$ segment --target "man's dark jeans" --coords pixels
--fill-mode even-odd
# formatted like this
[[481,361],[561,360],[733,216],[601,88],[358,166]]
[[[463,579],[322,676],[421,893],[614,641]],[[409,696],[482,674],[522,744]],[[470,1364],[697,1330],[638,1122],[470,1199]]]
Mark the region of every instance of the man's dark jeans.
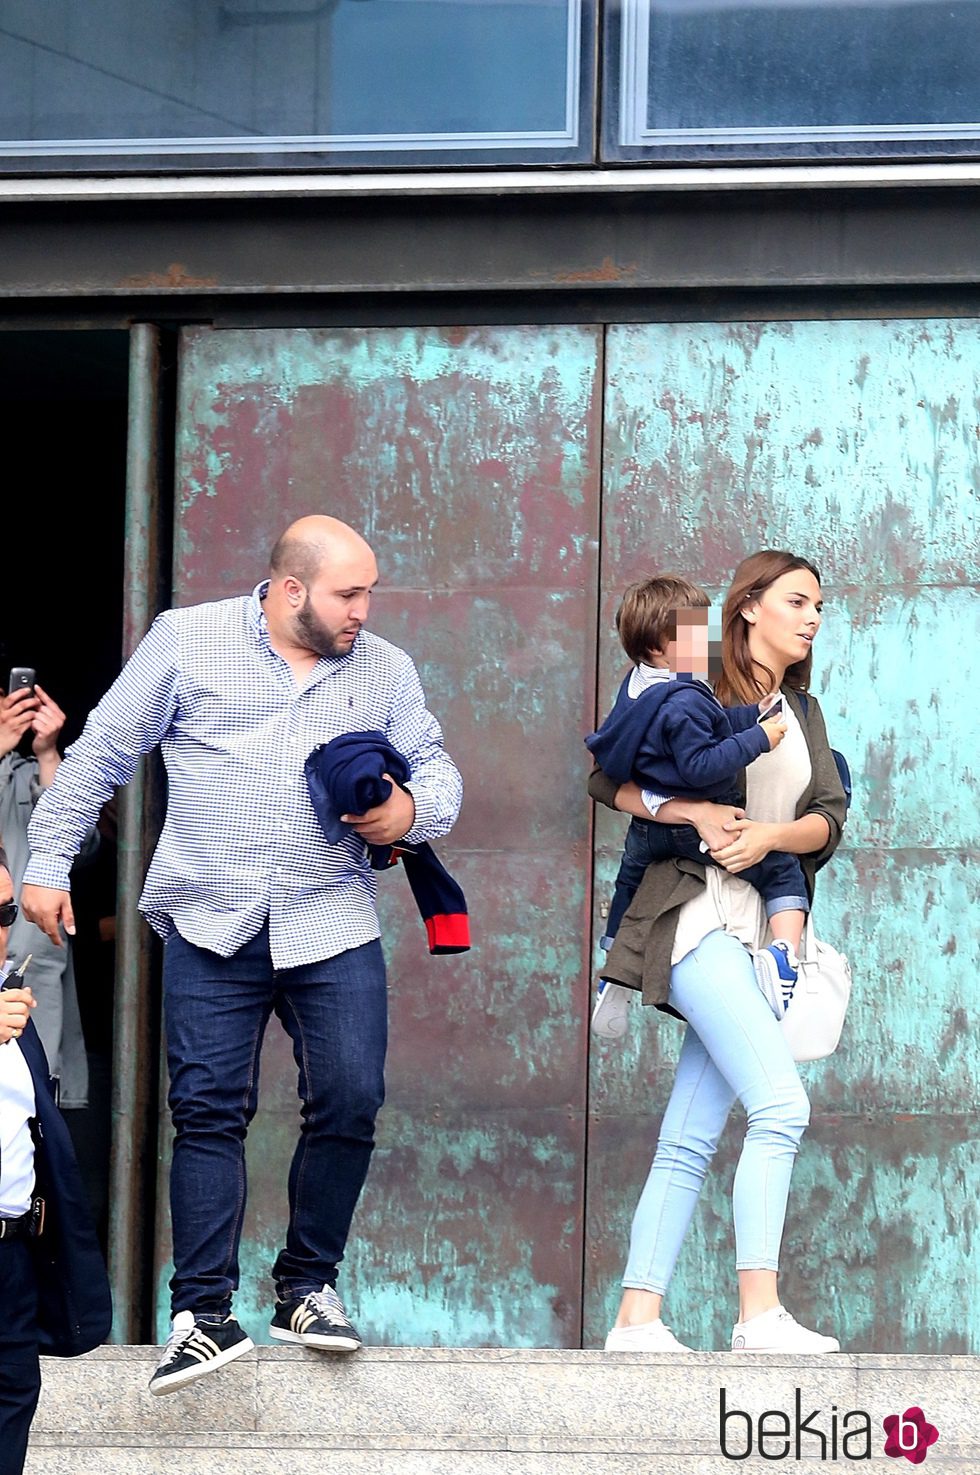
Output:
[[381,945],[377,940],[323,961],[275,972],[270,956],[266,927],[228,960],[190,943],[175,933],[166,942],[164,968],[164,999],[170,1085],[169,1101],[176,1133],[170,1183],[175,1271],[171,1284],[173,1312],[191,1309],[195,1314],[226,1315],[239,1279],[238,1255],[246,1198],[244,1139],[257,1105],[260,1047],[267,1022],[274,1009],[291,1039],[299,1073],[302,1125],[288,1180],[290,1218],[286,1244],[272,1270],[280,1296],[298,1296],[335,1282],[357,1200],[366,1176],[374,1142],[374,1122],[384,1098],[383,1072],[387,1035],[386,979]]
[[26,1457],[29,1431],[38,1400],[41,1385],[38,1354],[37,1287],[32,1252],[25,1238],[0,1241],[0,1475],[21,1475]]

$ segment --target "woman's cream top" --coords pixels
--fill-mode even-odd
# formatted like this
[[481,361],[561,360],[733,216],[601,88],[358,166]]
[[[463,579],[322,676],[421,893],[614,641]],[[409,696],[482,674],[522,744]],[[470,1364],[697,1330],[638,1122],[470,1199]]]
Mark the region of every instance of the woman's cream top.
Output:
[[[709,932],[721,929],[734,936],[752,950],[765,946],[770,937],[764,902],[756,889],[739,877],[709,863],[705,871],[706,885],[703,893],[680,907],[671,963],[677,963],[701,942]],[[811,781],[811,764],[806,739],[798,719],[786,701],[782,709],[788,730],[781,744],[753,761],[746,769],[746,812],[751,819],[771,823],[785,823],[795,819],[797,803]]]

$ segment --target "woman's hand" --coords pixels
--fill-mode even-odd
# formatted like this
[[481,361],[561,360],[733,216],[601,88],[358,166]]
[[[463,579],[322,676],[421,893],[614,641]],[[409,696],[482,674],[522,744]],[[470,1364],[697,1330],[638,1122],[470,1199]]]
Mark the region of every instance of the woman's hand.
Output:
[[0,758],[15,749],[26,731],[31,727],[40,703],[32,691],[26,687],[0,699]]
[[743,808],[703,801],[689,805],[690,815],[688,822],[692,824],[713,855],[716,850],[730,845],[735,822],[743,820],[746,815]]
[[618,788],[615,798],[616,810],[653,822],[674,825],[691,824],[711,851],[729,844],[732,837],[727,831],[734,821],[741,820],[746,813],[743,808],[706,801],[687,800],[674,798],[666,801],[659,807],[655,819],[643,803],[641,787],[631,780]]
[[57,741],[66,720],[65,714],[53,699],[39,686],[35,686],[35,692],[38,705],[34,715],[32,725],[35,736],[32,746],[34,755],[39,758],[47,754],[57,751]]
[[777,826],[743,817],[739,817],[727,825],[726,843],[711,852],[712,858],[731,874],[736,874],[759,862],[777,846]]
[[34,740],[33,751],[38,763],[38,780],[42,788],[48,788],[53,781],[62,759],[57,747],[58,739],[65,722],[65,715],[56,702],[40,687],[36,685],[35,692],[40,704],[33,721]]

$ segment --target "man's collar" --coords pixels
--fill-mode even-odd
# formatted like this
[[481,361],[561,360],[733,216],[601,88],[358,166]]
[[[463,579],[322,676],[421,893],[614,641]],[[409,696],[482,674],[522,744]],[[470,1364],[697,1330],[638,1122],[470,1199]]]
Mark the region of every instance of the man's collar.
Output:
[[268,578],[261,581],[254,588],[248,602],[248,618],[253,632],[259,640],[267,644],[269,639],[267,619],[261,603],[268,593],[270,582]]
[[[256,585],[249,598],[247,608],[249,623],[257,640],[267,648],[272,650],[267,618],[261,603],[268,593],[271,581],[267,578]],[[356,640],[350,651],[341,657],[321,656],[304,686],[304,690],[327,675],[342,669],[350,662],[357,647]]]

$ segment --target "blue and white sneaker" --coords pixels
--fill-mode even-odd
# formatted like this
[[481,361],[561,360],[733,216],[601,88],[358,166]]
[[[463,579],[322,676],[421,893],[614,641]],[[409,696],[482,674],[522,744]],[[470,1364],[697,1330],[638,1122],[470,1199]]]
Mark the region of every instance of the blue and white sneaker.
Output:
[[632,990],[609,980],[600,979],[591,1019],[591,1033],[597,1038],[611,1040],[621,1040],[626,1033],[628,1022],[628,1008]]
[[791,945],[786,940],[776,940],[767,947],[753,954],[753,959],[758,985],[778,1021],[783,1018],[792,1000],[798,978],[799,960]]

